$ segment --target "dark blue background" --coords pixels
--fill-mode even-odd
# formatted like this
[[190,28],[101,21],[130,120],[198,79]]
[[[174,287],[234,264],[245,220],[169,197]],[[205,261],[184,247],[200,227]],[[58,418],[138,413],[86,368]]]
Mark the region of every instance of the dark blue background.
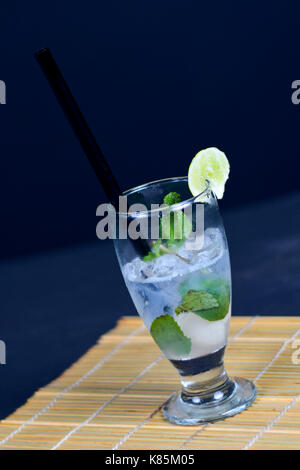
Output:
[[0,78],[7,84],[7,104],[0,107],[0,142],[1,208],[0,279],[1,291],[0,338],[7,343],[7,364],[0,367],[0,419],[22,403],[37,389],[59,375],[94,343],[101,333],[112,327],[120,315],[136,313],[123,283],[111,243],[96,241],[96,207],[105,197],[33,56],[37,48],[50,47],[123,189],[155,179],[186,174],[189,162],[197,151],[208,146],[217,146],[225,151],[231,163],[231,173],[221,205],[230,247],[233,279],[233,313],[241,315],[299,315],[300,229],[299,206],[300,107],[291,103],[291,82],[300,78],[300,2],[255,1],[250,2],[182,0],[120,1],[12,1],[1,4],[0,31]]
[[189,162],[197,151],[208,146],[218,146],[226,152],[231,162],[231,177],[222,207],[238,205],[282,194],[298,188],[300,108],[291,104],[291,82],[299,77],[299,6],[296,1],[284,2],[269,1],[245,3],[230,1],[125,1],[99,2],[88,0],[84,2],[49,0],[41,2],[7,2],[1,6],[1,22],[0,35],[1,79],[7,83],[7,106],[0,106],[1,236],[0,256],[11,256],[43,250],[75,242],[95,239],[95,208],[105,197],[33,57],[34,51],[45,46],[50,47],[103,150],[124,189],[153,179],[186,174]]

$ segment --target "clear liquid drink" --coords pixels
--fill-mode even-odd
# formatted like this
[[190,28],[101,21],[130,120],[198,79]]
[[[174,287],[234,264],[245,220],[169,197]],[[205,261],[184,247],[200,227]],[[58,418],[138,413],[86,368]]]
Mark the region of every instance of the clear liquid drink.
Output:
[[[142,202],[148,207],[141,217],[147,217],[149,224],[152,215],[151,204],[161,202],[164,195],[174,191],[181,196],[181,203],[173,205],[170,209],[174,220],[185,221],[184,209],[191,207],[189,223],[195,241],[199,234],[195,225],[197,221],[197,207],[201,207],[204,216],[201,228],[201,244],[191,243],[191,236],[176,240],[152,240],[149,236],[149,247],[153,248],[148,256],[141,257],[132,240],[117,239],[114,243],[126,285],[138,312],[156,343],[177,370],[181,379],[182,391],[170,399],[163,407],[163,412],[170,421],[177,424],[195,424],[222,419],[237,413],[251,404],[256,394],[254,384],[244,379],[229,379],[224,367],[224,354],[227,341],[231,312],[231,285],[230,262],[226,237],[219,211],[217,201],[208,184],[206,189],[201,195],[191,198],[187,185],[187,178],[173,178],[148,184],[128,192],[129,204]],[[162,212],[160,224],[164,225],[164,216]],[[120,218],[126,218],[128,214],[119,214]]]

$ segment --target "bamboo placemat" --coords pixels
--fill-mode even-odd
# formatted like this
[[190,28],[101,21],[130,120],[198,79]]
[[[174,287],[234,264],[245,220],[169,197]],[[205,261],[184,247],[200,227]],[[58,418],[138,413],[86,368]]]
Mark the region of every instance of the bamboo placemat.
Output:
[[20,408],[0,424],[0,449],[209,449],[300,449],[300,364],[293,364],[292,354],[297,363],[297,346],[300,350],[300,319],[296,317],[233,317],[231,321],[230,341],[227,347],[225,362],[229,374],[250,378],[255,381],[258,389],[258,398],[248,410],[224,421],[196,427],[183,427],[169,424],[163,417],[160,409],[165,400],[179,387],[179,379],[176,371],[162,355],[138,317],[122,317],[115,328],[100,338],[97,344],[57,379],[37,392]]

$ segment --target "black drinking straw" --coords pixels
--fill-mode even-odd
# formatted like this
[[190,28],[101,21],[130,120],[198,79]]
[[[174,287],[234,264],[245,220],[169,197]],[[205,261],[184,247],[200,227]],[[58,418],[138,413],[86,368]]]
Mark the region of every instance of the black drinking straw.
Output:
[[[47,47],[36,52],[35,56],[51,87],[59,103],[82,147],[91,165],[111,204],[118,208],[119,197],[122,193],[117,181],[108,164],[102,152],[85,119],[52,55]],[[149,252],[149,247],[146,240],[140,238],[134,241],[136,250],[138,250],[141,256],[145,256]]]
[[110,202],[117,208],[119,195],[121,195],[121,190],[96,140],[88,126],[86,121],[79,108],[66,82],[53,57],[49,49],[44,48],[34,54],[51,87],[59,103],[79,141],[94,171],[106,194]]

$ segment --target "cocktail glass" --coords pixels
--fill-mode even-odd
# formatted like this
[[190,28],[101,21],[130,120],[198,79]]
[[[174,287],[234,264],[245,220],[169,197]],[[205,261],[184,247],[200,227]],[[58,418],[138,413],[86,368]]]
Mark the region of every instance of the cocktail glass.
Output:
[[[153,216],[164,217],[163,210],[153,209],[153,204],[161,204],[165,195],[171,192],[179,193],[182,201],[170,207],[174,219],[181,218],[183,211],[187,211],[193,234],[171,242],[161,240],[161,249],[155,251],[157,255],[146,258],[141,254],[139,241],[117,237],[115,241],[115,249],[126,285],[138,312],[156,342],[179,373],[182,387],[181,391],[173,394],[163,406],[163,414],[172,423],[184,425],[193,425],[220,420],[232,416],[250,406],[256,396],[256,388],[252,382],[243,378],[229,378],[224,367],[224,354],[227,341],[231,312],[231,282],[230,261],[226,237],[219,211],[217,201],[208,182],[205,191],[193,198],[188,188],[187,178],[181,177],[157,181],[137,187],[124,193],[128,199],[128,206],[141,203],[147,207],[145,211],[132,213],[118,212],[119,222],[128,226],[133,221],[143,220],[144,227],[148,226],[150,231]],[[149,234],[148,239],[149,248],[155,243]],[[204,217],[199,217],[199,206]]]

